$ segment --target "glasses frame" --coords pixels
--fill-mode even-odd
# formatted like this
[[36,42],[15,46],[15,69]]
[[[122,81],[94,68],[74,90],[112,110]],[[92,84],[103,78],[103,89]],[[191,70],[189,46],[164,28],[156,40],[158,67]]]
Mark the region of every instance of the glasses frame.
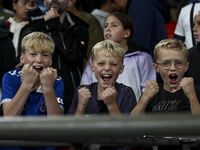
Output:
[[[174,63],[174,65],[177,69],[181,69],[186,65],[188,61],[185,62],[181,60],[165,60],[163,61],[159,62],[161,63],[155,63],[155,64],[159,65],[164,69],[166,70],[171,69],[169,68],[173,65],[171,64]],[[164,67],[163,63],[165,62],[170,62],[169,66],[165,67]],[[180,65],[182,66],[177,66],[177,62],[179,61],[179,62],[183,62],[184,63]]]

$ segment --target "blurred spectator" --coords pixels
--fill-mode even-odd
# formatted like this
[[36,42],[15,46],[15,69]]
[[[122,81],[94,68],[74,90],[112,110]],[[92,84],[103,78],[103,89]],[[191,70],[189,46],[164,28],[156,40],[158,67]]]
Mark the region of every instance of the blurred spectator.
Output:
[[186,45],[188,49],[196,45],[196,43],[193,37],[193,33],[192,29],[193,25],[193,20],[194,16],[200,9],[200,4],[198,0],[190,0],[190,4],[189,4],[182,8],[179,15],[178,20],[174,34],[174,38],[176,38],[183,41]]
[[99,9],[97,8],[96,8],[90,13],[96,17],[100,24],[103,32],[104,28],[104,25],[106,17],[108,16],[110,12],[112,12],[114,5],[113,0],[101,0],[99,1],[98,2],[98,3],[100,7]]
[[164,10],[163,7],[163,0],[132,0],[128,9],[128,14],[132,19],[134,23],[135,28],[135,32],[133,37],[132,40],[133,43],[140,46],[144,48],[146,52],[149,52],[153,57],[153,51],[156,44],[161,40],[167,38],[167,34],[165,25],[165,21],[161,12]]
[[5,22],[9,17],[13,17],[14,16],[14,12],[10,10],[4,8],[2,2],[2,0],[0,0],[0,23]]
[[95,44],[104,39],[102,30],[100,25],[98,21],[94,16],[89,13],[80,10],[80,1],[82,0],[69,0],[69,2],[68,6],[67,11],[71,12],[75,15],[77,16],[87,23],[88,23],[89,27],[89,40],[87,52],[86,58],[84,60],[84,65],[83,65],[85,68],[85,63],[86,65],[88,59],[90,56],[92,48]]

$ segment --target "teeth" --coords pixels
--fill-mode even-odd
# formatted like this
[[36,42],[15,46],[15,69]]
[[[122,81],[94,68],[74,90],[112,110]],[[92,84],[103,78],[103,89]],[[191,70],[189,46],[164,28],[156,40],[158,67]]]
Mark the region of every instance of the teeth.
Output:
[[111,75],[103,75],[103,77],[111,77]]
[[42,67],[34,66],[34,68],[39,69],[43,68]]
[[175,74],[171,74],[171,76],[177,76]]

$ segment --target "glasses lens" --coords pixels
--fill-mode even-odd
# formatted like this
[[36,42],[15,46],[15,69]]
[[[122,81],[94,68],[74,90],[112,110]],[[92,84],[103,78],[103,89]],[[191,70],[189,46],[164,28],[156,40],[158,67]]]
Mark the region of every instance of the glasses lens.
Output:
[[176,67],[180,69],[183,68],[183,67],[185,63],[183,61],[177,60],[174,62]]
[[164,61],[160,63],[161,65],[164,69],[168,69],[171,65],[171,62],[169,61]]

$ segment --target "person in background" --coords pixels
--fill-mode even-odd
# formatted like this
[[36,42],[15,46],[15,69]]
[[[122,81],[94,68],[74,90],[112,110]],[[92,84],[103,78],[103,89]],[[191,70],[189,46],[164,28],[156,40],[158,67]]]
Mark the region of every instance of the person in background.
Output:
[[199,0],[190,0],[190,3],[182,8],[178,17],[178,19],[174,33],[174,38],[176,38],[183,41],[186,45],[188,49],[196,45],[195,39],[192,37],[194,37],[192,29],[193,27],[193,19],[195,15],[200,9],[200,5]]
[[100,0],[102,1],[98,1],[99,8],[95,8],[91,13],[93,15],[94,15],[99,22],[101,26],[103,32],[104,30],[104,25],[106,17],[110,14],[108,13],[111,13],[114,7],[114,5],[113,0]]
[[[131,39],[134,33],[134,28],[132,19],[126,14],[121,12],[113,12],[115,13],[110,13],[107,17],[105,22],[104,37],[105,39],[109,39],[114,41],[118,43],[123,47],[125,54],[124,59],[124,63],[125,67],[123,73],[118,76],[117,82],[122,83],[126,85],[131,87],[135,93],[136,99],[138,102],[141,95],[144,91],[147,79],[148,80],[156,80],[156,73],[153,66],[153,60],[151,56],[147,53],[143,51],[143,49],[131,43]],[[83,73],[81,81],[81,84],[90,84],[94,82],[96,82],[96,80],[94,72],[92,72],[90,68],[91,58],[90,58]]]
[[[0,24],[0,28],[3,30],[8,31],[13,35],[8,37],[11,37],[15,51],[15,58],[16,56],[15,62],[16,68],[21,67],[22,64],[20,63],[21,45],[21,40],[23,36],[22,34],[24,29],[25,30],[29,24],[28,18],[29,14],[30,16],[29,11],[32,11],[32,7],[33,9],[37,8],[37,0],[13,0],[12,5],[15,13],[14,17],[11,17],[6,21]],[[33,14],[32,12],[31,14]]]
[[132,0],[129,6],[128,7],[128,14],[132,19],[134,23],[135,31],[132,40],[133,43],[144,48],[146,52],[148,52],[153,58],[153,51],[155,46],[160,40],[168,38],[165,25],[165,21],[163,16],[162,13],[164,5],[163,4],[163,0]]
[[97,19],[92,15],[91,14],[84,11],[81,11],[81,7],[80,0],[70,0],[68,6],[67,11],[71,12],[72,13],[80,18],[87,23],[88,23],[89,27],[89,39],[87,52],[86,59],[85,57],[83,66],[85,68],[87,61],[91,54],[91,50],[94,45],[100,41],[104,40],[103,39],[103,33],[100,25]]
[[3,5],[2,0],[0,0],[0,23],[4,22],[9,19],[9,18],[14,16],[14,12],[10,10],[4,8]]
[[195,15],[194,19],[194,23],[192,24],[194,24],[193,28],[194,38],[197,44],[198,45],[196,45],[192,47],[188,50],[189,56],[188,60],[190,64],[188,69],[186,73],[185,74],[186,77],[192,77],[194,79],[194,83],[200,83],[200,66],[199,62],[200,56],[200,23],[199,25],[200,19],[200,11],[198,11]]

